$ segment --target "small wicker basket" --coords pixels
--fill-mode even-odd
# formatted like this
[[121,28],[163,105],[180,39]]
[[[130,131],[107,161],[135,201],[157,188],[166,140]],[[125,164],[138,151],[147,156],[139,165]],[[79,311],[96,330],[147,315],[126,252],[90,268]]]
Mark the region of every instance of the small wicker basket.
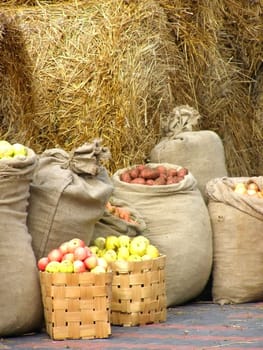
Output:
[[165,267],[166,257],[163,255],[155,259],[140,261],[116,261],[111,264],[111,268],[113,273],[112,288],[111,312],[110,321],[112,325],[131,326],[135,326],[166,321],[167,310],[166,305]]
[[46,331],[52,339],[56,340],[71,339],[80,339],[107,338],[111,334],[110,313],[111,293],[112,273],[110,272],[97,274],[89,272],[77,273],[56,273],[40,272],[40,279],[46,327]]

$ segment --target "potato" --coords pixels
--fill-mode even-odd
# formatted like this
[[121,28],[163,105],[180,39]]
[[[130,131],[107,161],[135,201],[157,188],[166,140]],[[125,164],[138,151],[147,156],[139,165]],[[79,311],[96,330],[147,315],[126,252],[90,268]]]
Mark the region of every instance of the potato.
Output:
[[159,172],[156,168],[154,169],[153,169],[149,167],[145,167],[141,172],[141,174],[140,172],[142,178],[147,179],[152,179],[154,180],[159,177]]
[[154,182],[154,185],[166,185],[166,179],[162,176],[158,177]]
[[126,171],[121,174],[120,175],[120,180],[124,182],[130,183],[131,181],[131,177],[129,173],[129,171]]
[[147,179],[145,184],[150,186],[154,185],[154,182],[156,182],[152,179]]
[[134,168],[130,170],[129,173],[131,178],[134,179],[139,177],[140,172],[138,168]]
[[133,179],[129,182],[132,184],[139,184],[144,185],[145,183],[145,179],[144,179],[140,177]]
[[188,174],[188,169],[183,167],[183,168],[178,169],[177,172],[177,176],[183,177]]
[[177,176],[177,170],[173,168],[171,168],[167,170],[167,175],[172,177]]

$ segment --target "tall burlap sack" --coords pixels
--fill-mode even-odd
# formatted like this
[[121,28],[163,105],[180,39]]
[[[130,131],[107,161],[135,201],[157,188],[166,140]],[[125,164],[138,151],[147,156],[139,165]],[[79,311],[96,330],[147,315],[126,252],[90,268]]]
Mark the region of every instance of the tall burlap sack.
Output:
[[145,221],[138,211],[126,202],[118,199],[111,196],[110,201],[111,205],[116,206],[119,208],[127,210],[129,212],[134,223],[128,222],[118,217],[111,213],[105,208],[102,218],[95,224],[94,233],[92,239],[93,242],[97,237],[106,237],[110,235],[114,235],[118,236],[123,235],[127,235],[133,237],[137,235],[144,234],[146,227]]
[[71,239],[75,237],[82,239],[89,244],[93,234],[95,223],[100,219],[103,214],[105,205],[113,191],[113,187],[110,179],[104,166],[100,165],[100,160],[108,157],[109,153],[107,149],[100,146],[98,140],[91,143],[87,143],[73,151],[72,153],[68,153],[61,149],[50,149],[45,151],[40,155],[38,165],[35,170],[33,179],[30,190],[30,197],[28,215],[28,225],[29,231],[32,236],[32,244],[37,259],[48,254],[50,250],[57,247],[63,242]]
[[27,149],[28,153],[27,157],[17,158],[5,160],[0,160],[0,242],[0,310],[0,336],[3,337],[23,334],[37,330],[41,327],[43,318],[41,294],[36,261],[31,244],[31,240],[26,223],[30,185],[37,160],[35,153],[31,149]]
[[[144,235],[149,238],[151,242],[159,248],[160,252],[166,255],[166,272],[167,306],[179,305],[187,302],[196,297],[203,289],[208,281],[211,270],[212,260],[212,237],[210,221],[207,208],[202,196],[196,185],[196,180],[193,175],[189,172],[182,181],[176,184],[157,186],[151,186],[132,184],[120,181],[120,174],[130,168],[119,170],[113,174],[112,179],[114,187],[113,196],[124,200],[137,209],[144,218],[147,228]],[[168,168],[179,168],[182,166],[166,163],[161,163]],[[153,168],[161,164],[149,163],[147,165]]]
[[207,203],[207,198],[205,190],[206,183],[213,178],[227,176],[224,148],[221,139],[215,132],[208,130],[201,130],[199,131],[187,131],[167,137],[165,137],[150,151],[150,161],[157,163],[167,162],[181,165],[189,169],[196,179],[197,181],[197,185]]
[[252,180],[258,184],[262,190],[263,186],[263,177],[243,178],[245,177],[229,178],[225,177],[211,180],[207,185],[207,192],[209,200],[208,209],[210,214],[213,231],[214,253],[212,288],[212,295],[214,303],[223,304],[233,304],[257,301],[263,301],[263,199],[253,196],[237,194],[233,190],[236,183]]

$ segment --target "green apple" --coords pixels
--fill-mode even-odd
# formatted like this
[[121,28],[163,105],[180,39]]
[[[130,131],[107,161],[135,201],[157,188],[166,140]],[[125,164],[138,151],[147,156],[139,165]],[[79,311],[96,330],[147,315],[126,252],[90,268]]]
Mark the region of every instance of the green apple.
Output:
[[62,261],[60,264],[60,272],[68,273],[72,273],[74,270],[73,262],[70,260],[65,260],[67,259],[63,260]]
[[150,257],[154,259],[155,258],[159,257],[160,254],[158,249],[155,245],[149,244],[146,249],[146,254],[150,256]]
[[111,235],[106,237],[106,241],[105,244],[106,250],[117,250],[119,246],[119,241],[118,237],[114,235]]
[[60,272],[60,265],[61,263],[57,261],[51,261],[47,264],[46,269],[45,271],[47,272],[54,273]]
[[121,248],[120,246],[117,252],[117,260],[127,260],[130,254],[129,253],[129,248],[125,246],[121,246]]
[[108,263],[111,262],[116,261],[117,259],[117,254],[115,250],[111,249],[107,250],[104,254],[103,257]]
[[8,158],[13,157],[13,153],[14,154],[12,143],[11,145],[8,141],[4,140],[0,140],[0,158]]
[[118,238],[119,247],[126,247],[128,248],[130,244],[131,238],[127,235],[120,235]]
[[105,237],[98,237],[94,240],[93,244],[101,250],[105,249],[105,244],[106,240]]
[[129,256],[127,260],[128,261],[142,261],[142,257],[136,254],[133,254],[129,255]]
[[26,157],[27,155],[27,150],[25,146],[19,143],[15,143],[12,145],[13,151],[13,155],[14,157],[18,156],[22,156]]
[[146,254],[147,245],[148,245],[146,240],[145,240],[143,236],[136,236],[131,240],[129,250],[130,250],[130,254],[135,255],[137,255],[142,256]]

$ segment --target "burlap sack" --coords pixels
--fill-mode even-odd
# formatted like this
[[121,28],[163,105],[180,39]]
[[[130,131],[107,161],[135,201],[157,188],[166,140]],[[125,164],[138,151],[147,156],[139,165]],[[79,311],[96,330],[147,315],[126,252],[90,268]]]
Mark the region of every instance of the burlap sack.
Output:
[[106,209],[105,210],[103,215],[101,219],[95,224],[94,233],[92,239],[92,241],[99,237],[105,237],[110,235],[114,235],[118,236],[123,235],[127,235],[131,237],[141,234],[143,234],[146,229],[146,225],[144,220],[138,211],[134,208],[126,203],[125,201],[117,199],[112,196],[109,200],[111,204],[129,211],[131,215],[132,220],[134,220],[137,224],[130,223],[115,216]]
[[[180,183],[171,185],[155,186],[150,186],[131,184],[120,181],[120,174],[128,169],[120,169],[112,177],[114,188],[113,196],[124,200],[137,209],[144,218],[147,228],[144,234],[154,244],[158,247],[161,253],[165,254],[167,258],[166,263],[167,306],[178,305],[182,304],[196,297],[202,291],[208,280],[211,271],[212,259],[212,236],[209,216],[207,208],[200,192],[196,186],[196,180],[190,172]],[[162,163],[164,166],[177,169],[181,167],[167,163]],[[161,164],[150,163],[149,166],[154,167]]]
[[213,301],[218,304],[243,303],[263,300],[263,208],[263,199],[247,195],[241,195],[232,191],[236,183],[251,180],[257,183],[263,189],[263,177],[241,178],[229,178],[225,177],[211,180],[207,185],[207,192],[209,200],[208,209],[210,214],[213,232],[214,254],[212,288],[212,293]]
[[107,149],[101,147],[97,141],[93,143],[84,145],[74,151],[70,154],[61,149],[54,149],[46,150],[39,158],[39,163],[34,173],[33,181],[31,185],[28,218],[28,225],[29,231],[32,236],[32,244],[37,259],[48,254],[50,250],[58,246],[63,242],[75,237],[79,237],[89,244],[93,234],[95,223],[100,219],[103,214],[105,205],[111,195],[113,188],[111,181],[104,167],[100,165],[100,159],[109,157]]
[[41,295],[36,261],[31,244],[31,236],[29,235],[26,223],[30,183],[36,163],[36,155],[31,149],[27,149],[29,155],[24,159],[20,159],[0,160],[0,238],[1,240],[0,249],[0,336],[2,337],[22,334],[34,331],[41,327],[43,317]]
[[150,161],[157,163],[167,162],[171,163],[178,164],[189,169],[197,181],[197,185],[207,203],[207,200],[205,189],[206,183],[213,178],[227,176],[227,171],[226,167],[224,150],[222,142],[218,135],[214,132],[209,130],[202,130],[198,131],[188,131],[182,132],[171,137],[164,137],[152,150],[150,154]]

